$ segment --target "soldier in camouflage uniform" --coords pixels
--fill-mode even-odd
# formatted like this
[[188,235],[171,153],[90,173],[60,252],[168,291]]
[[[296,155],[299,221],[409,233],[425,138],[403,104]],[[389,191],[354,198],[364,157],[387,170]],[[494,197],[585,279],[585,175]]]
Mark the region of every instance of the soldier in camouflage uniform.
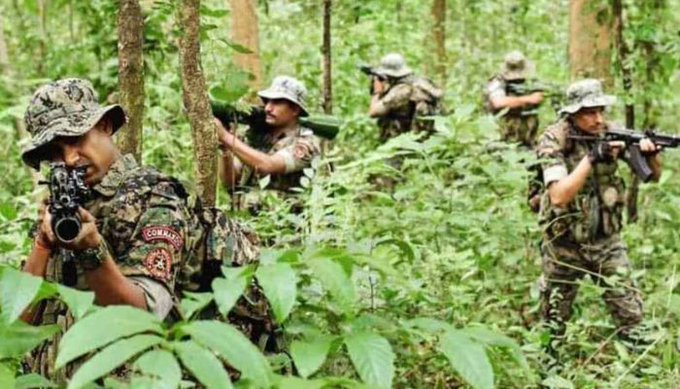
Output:
[[321,155],[321,141],[311,130],[300,125],[298,117],[309,116],[306,102],[307,90],[301,82],[294,78],[286,76],[280,76],[275,78],[269,88],[258,93],[264,105],[268,127],[264,133],[261,129],[252,128],[248,130],[255,133],[256,137],[251,137],[253,145],[240,140],[232,131],[226,129],[219,120],[215,120],[218,132],[218,139],[224,152],[220,164],[220,177],[226,187],[234,190],[238,209],[248,210],[256,213],[265,194],[259,191],[258,180],[269,175],[271,179],[266,189],[273,191],[280,197],[291,199],[296,212],[300,210],[294,195],[299,192],[300,181],[304,174],[304,170],[311,167],[312,160]]
[[[32,250],[23,270],[52,282],[66,284],[81,290],[93,291],[97,305],[129,305],[152,312],[161,320],[172,321],[179,318],[178,296],[181,290],[198,291],[205,287],[206,268],[219,268],[221,264],[243,265],[254,261],[257,255],[256,239],[214,209],[188,207],[186,192],[179,182],[152,169],[139,166],[131,155],[121,155],[111,137],[126,121],[125,113],[119,105],[100,106],[91,84],[81,79],[64,79],[42,86],[33,95],[25,116],[27,129],[33,137],[22,153],[23,162],[38,170],[41,161],[62,161],[67,168],[86,167],[85,184],[91,188],[92,196],[79,211],[82,222],[81,232],[71,243],[64,243],[56,239],[51,227],[51,214],[43,207],[40,212]],[[79,360],[63,369],[54,372],[54,363],[61,333],[36,349],[26,363],[31,370],[63,383],[83,361]],[[64,303],[54,299],[41,302],[36,308],[22,315],[24,320],[37,325],[59,324],[65,332],[73,323],[73,318]],[[267,307],[245,304],[247,309],[257,313],[265,321]]]
[[374,73],[380,76],[373,78],[372,94],[369,109],[369,116],[378,119],[378,125],[380,129],[380,140],[384,142],[403,133],[411,131],[430,133],[434,130],[433,121],[422,117],[437,115],[441,113],[440,101],[444,93],[428,79],[414,75],[412,70],[407,66],[402,55],[395,53],[390,53],[382,58],[379,66],[373,69]]
[[[559,341],[572,312],[572,306],[578,291],[578,280],[589,273],[596,283],[604,287],[603,299],[618,328],[618,334],[624,338],[631,338],[642,319],[642,302],[640,294],[630,277],[631,267],[625,246],[620,237],[625,190],[623,181],[617,172],[619,158],[627,158],[621,143],[577,139],[578,135],[598,136],[615,125],[604,120],[604,108],[614,103],[615,97],[603,94],[600,81],[589,79],[573,83],[567,90],[567,105],[560,110],[561,119],[547,128],[539,141],[537,152],[541,162],[545,187],[540,206],[540,224],[543,230],[542,251],[543,270],[542,313],[544,321],[548,323],[555,341]],[[640,149],[646,154],[657,181],[661,172],[658,148],[647,138],[640,142]]]
[[501,73],[491,78],[488,83],[485,91],[486,107],[489,112],[496,114],[503,112],[500,128],[502,140],[509,142],[517,142],[532,149],[536,143],[536,138],[539,127],[538,114],[538,107],[542,102],[544,97],[542,92],[535,92],[525,95],[515,95],[509,89],[509,84],[524,84],[531,76],[534,68],[533,63],[527,60],[521,52],[513,51],[506,55]]

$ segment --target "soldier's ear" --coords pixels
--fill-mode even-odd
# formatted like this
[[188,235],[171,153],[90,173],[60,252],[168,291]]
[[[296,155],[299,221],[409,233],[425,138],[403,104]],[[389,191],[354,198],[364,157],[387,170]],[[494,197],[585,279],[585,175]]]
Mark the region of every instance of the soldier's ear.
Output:
[[109,116],[104,116],[98,123],[96,127],[100,130],[106,133],[107,135],[112,136],[113,134],[113,122]]

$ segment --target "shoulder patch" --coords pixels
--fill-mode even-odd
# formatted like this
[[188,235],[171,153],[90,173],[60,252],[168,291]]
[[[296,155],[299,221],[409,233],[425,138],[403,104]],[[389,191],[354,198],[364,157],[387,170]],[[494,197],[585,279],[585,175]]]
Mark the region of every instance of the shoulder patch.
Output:
[[171,274],[172,256],[165,248],[157,248],[148,253],[144,261],[144,265],[145,267],[152,277],[161,280],[170,280]]
[[184,244],[182,236],[172,228],[163,226],[153,226],[142,229],[142,237],[145,242],[149,243],[159,241],[163,241],[173,246],[176,251],[180,251]]

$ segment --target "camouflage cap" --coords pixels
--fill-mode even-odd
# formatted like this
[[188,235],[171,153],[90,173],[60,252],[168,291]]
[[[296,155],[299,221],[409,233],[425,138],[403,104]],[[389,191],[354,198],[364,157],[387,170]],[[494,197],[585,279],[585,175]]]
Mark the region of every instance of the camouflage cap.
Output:
[[383,74],[389,77],[398,78],[404,77],[409,75],[413,73],[411,69],[406,65],[404,57],[400,54],[396,53],[391,53],[386,55],[381,59],[380,64],[374,71],[379,74]]
[[278,76],[274,78],[270,87],[262,91],[258,92],[258,96],[262,99],[285,99],[295,104],[301,108],[301,116],[308,116],[308,110],[306,104],[307,90],[302,82],[293,77],[285,76]]
[[114,132],[127,122],[125,113],[121,106],[116,104],[103,107],[98,103],[97,96],[91,83],[81,79],[70,78],[60,80],[44,85],[37,90],[32,97],[25,113],[25,121],[27,130],[31,135],[30,143],[22,150],[22,158],[25,163],[35,169],[39,169],[39,163],[46,158],[44,147],[59,136],[79,136],[84,134],[96,125],[103,117],[108,116],[112,119]]
[[567,105],[560,109],[560,115],[574,114],[583,108],[598,107],[605,107],[614,104],[617,99],[613,96],[604,94],[601,81],[594,79],[584,79],[570,84],[566,91]]
[[524,54],[519,51],[513,51],[506,54],[503,65],[502,72],[503,79],[511,81],[530,78],[534,72],[534,64],[525,58]]

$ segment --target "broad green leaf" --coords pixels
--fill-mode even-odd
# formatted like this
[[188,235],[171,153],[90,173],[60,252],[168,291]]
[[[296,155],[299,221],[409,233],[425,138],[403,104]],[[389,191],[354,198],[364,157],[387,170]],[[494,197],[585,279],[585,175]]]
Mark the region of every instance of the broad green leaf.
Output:
[[313,339],[302,341],[294,341],[290,347],[290,352],[296,367],[302,377],[307,378],[319,369],[325,361],[331,346],[332,338],[321,336]]
[[379,335],[366,332],[347,335],[345,338],[345,343],[351,360],[360,376],[365,383],[378,388],[391,388],[395,370],[394,365],[395,356],[389,343],[386,339]]
[[404,324],[409,327],[413,327],[418,328],[429,333],[437,334],[444,331],[453,329],[453,327],[448,323],[435,319],[424,317],[421,317],[406,321]]
[[357,298],[353,282],[347,275],[340,264],[329,259],[322,258],[308,260],[307,264],[318,278],[331,295],[342,311],[346,313],[352,311]]
[[494,376],[492,367],[483,345],[474,341],[464,334],[456,330],[452,330],[445,333],[440,340],[440,348],[456,372],[471,386],[476,389],[492,389],[494,386]]
[[81,291],[61,285],[57,285],[58,291],[61,298],[68,306],[71,312],[76,319],[81,319],[91,307],[94,301],[95,293],[88,291]]
[[557,375],[553,375],[543,380],[540,384],[544,387],[554,389],[573,389],[574,385],[569,381]]
[[277,381],[275,387],[278,389],[320,389],[324,388],[329,387],[327,381],[322,379],[313,380],[309,380],[302,378],[291,376],[276,376]]
[[19,321],[9,325],[0,324],[0,360],[8,358],[12,358],[19,357],[31,350],[47,339],[52,336],[60,330],[59,326],[55,325],[41,326],[32,326]]
[[210,351],[200,346],[191,341],[172,344],[183,365],[207,388],[212,389],[231,389],[232,385],[229,376],[218,358]]
[[247,281],[244,277],[240,276],[233,279],[219,278],[214,279],[212,283],[213,297],[221,314],[225,317],[234,306],[244,291],[247,285]]
[[75,373],[68,385],[68,389],[75,389],[80,388],[93,381],[107,374],[141,352],[149,348],[162,342],[164,339],[154,335],[137,335],[129,338],[121,340],[107,347],[85,362]]
[[161,325],[155,316],[143,310],[129,306],[109,306],[92,313],[74,324],[65,334],[61,341],[56,363],[57,368],[63,367],[67,363],[81,356],[118,339],[143,332],[163,333]]
[[276,264],[265,266],[260,266],[256,273],[256,277],[259,283],[262,287],[265,295],[270,303],[276,318],[279,323],[283,323],[290,313],[296,300],[297,286],[297,277],[295,272],[289,264],[283,263],[276,263]]
[[190,318],[197,312],[201,310],[207,306],[213,299],[213,293],[199,293],[185,292],[180,304],[181,310],[185,318]]
[[0,388],[13,388],[16,382],[14,369],[10,368],[7,364],[0,363]]
[[38,292],[43,281],[41,278],[10,268],[6,268],[2,274],[2,278],[0,278],[0,306],[1,308],[0,317],[4,323],[11,323],[15,321],[31,303]]
[[17,377],[14,389],[19,389],[42,388],[56,388],[59,386],[44,377],[38,374],[33,373]]
[[155,388],[163,388],[174,389],[179,385],[182,376],[181,369],[173,354],[168,351],[156,349],[148,352],[139,357],[134,363],[134,367],[147,376]]
[[485,327],[470,327],[461,330],[463,333],[471,338],[490,346],[505,348],[518,363],[524,368],[528,369],[529,366],[520,347],[512,338],[491,330]]
[[252,342],[239,331],[231,325],[225,323],[214,321],[194,321],[182,327],[182,331],[188,334],[198,343],[213,350],[222,357],[232,366],[241,372],[244,378],[249,378],[260,387],[268,387],[271,385],[270,378],[270,368],[267,360]]

